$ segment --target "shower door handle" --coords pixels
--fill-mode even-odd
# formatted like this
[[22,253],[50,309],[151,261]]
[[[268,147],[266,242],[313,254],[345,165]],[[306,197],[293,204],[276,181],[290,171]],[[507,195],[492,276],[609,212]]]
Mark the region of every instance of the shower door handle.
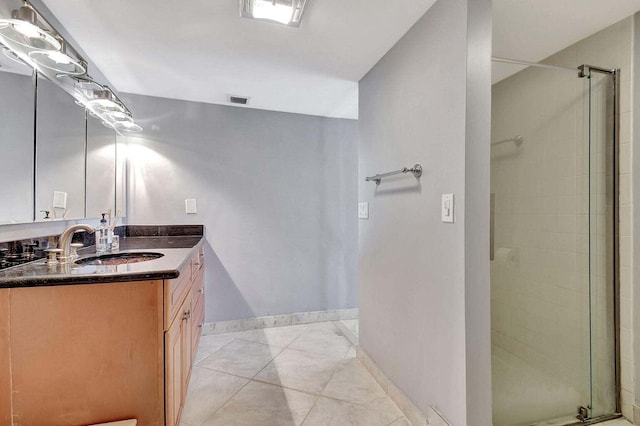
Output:
[[491,193],[490,196],[490,261],[494,261],[494,244],[495,222],[495,193]]

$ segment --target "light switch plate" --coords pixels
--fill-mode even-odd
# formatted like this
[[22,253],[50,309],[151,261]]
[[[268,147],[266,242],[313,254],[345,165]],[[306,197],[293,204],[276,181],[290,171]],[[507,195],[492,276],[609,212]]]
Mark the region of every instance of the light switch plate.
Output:
[[185,202],[186,213],[189,214],[197,214],[197,206],[196,199],[186,199]]
[[454,223],[454,194],[442,194],[442,199],[441,216],[442,222],[449,223]]
[[53,196],[53,202],[52,207],[55,208],[66,209],[67,201],[67,194],[66,192],[58,191],[54,191]]
[[368,202],[359,202],[358,205],[358,218],[363,219],[368,219],[369,217],[369,206]]

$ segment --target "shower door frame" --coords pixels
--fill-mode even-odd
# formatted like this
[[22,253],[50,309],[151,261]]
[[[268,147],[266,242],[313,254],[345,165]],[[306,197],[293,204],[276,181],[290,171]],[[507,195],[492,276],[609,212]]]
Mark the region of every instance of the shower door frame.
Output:
[[[613,291],[614,339],[614,351],[615,413],[607,414],[570,423],[563,423],[562,426],[585,425],[590,425],[622,417],[621,410],[621,373],[620,369],[621,363],[620,338],[620,256],[619,243],[620,239],[619,230],[619,166],[620,162],[619,155],[620,110],[619,106],[620,88],[620,68],[606,68],[584,64],[574,68],[499,57],[492,57],[492,61],[504,63],[553,69],[576,72],[578,78],[590,78],[592,72],[610,75],[612,80],[613,110],[613,189],[613,229],[612,241],[613,247],[613,275],[612,279]],[[591,138],[591,124],[589,120],[589,138]],[[592,367],[589,374],[593,374]],[[593,337],[590,332],[590,340]]]

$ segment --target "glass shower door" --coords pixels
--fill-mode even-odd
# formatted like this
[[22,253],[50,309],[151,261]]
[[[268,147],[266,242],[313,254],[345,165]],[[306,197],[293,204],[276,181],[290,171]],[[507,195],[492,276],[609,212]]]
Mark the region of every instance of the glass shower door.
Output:
[[615,186],[615,111],[617,107],[614,94],[616,90],[615,81],[611,74],[592,71],[585,82],[588,87],[589,99],[588,108],[589,146],[589,256],[591,365],[591,418],[616,413],[616,362],[615,279],[615,196],[617,192]]
[[494,426],[576,423],[580,410],[586,418],[615,412],[615,372],[612,367],[615,356],[612,273],[612,193],[613,156],[608,153],[613,146],[612,129],[610,92],[605,80],[611,77],[594,73],[592,78],[579,78],[576,71],[529,67],[493,86],[491,170],[491,190],[494,200],[493,259],[491,263],[492,362]]

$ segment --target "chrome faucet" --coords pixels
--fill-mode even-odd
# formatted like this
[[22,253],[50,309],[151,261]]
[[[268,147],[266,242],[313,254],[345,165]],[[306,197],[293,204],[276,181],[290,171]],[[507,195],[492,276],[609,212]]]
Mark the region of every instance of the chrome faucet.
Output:
[[62,250],[62,253],[60,253],[60,263],[65,264],[71,262],[70,255],[70,243],[73,235],[76,231],[80,230],[84,230],[91,234],[95,232],[94,228],[89,225],[83,224],[77,224],[69,227],[60,235],[59,240],[58,248]]

